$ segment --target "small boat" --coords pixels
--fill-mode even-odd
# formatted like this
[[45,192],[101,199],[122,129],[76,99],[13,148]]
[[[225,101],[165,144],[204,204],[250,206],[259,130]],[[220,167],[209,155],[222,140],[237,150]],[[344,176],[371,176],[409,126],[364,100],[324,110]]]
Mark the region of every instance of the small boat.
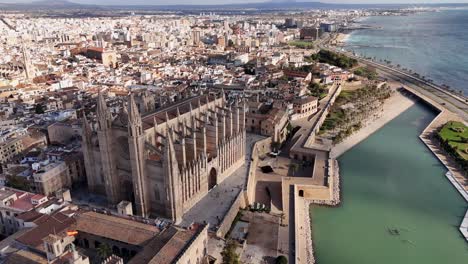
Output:
[[394,235],[400,235],[400,233],[398,229],[387,228],[387,232],[388,230],[389,234]]

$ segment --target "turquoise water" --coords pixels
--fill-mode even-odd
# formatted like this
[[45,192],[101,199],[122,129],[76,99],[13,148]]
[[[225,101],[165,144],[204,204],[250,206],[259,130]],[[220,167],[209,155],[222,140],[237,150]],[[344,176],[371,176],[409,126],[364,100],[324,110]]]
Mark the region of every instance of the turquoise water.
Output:
[[[461,218],[466,213],[467,203],[444,176],[445,169],[419,139],[419,135],[435,115],[422,105],[417,104],[405,112],[339,158],[340,174],[342,179],[343,199],[342,207],[337,208],[311,207],[312,229],[315,253],[319,264],[388,264],[439,264],[443,263],[454,264],[468,264],[468,245],[458,230]],[[400,235],[390,235],[387,228],[396,228],[400,230]]]
[[370,30],[359,30],[352,33],[344,48],[365,56],[373,58],[392,61],[394,65],[399,64],[431,79],[440,84],[446,84],[455,89],[464,91],[468,95],[468,53],[466,49],[468,45],[468,10],[445,10],[447,11],[422,13],[408,16],[380,16],[367,18],[361,23],[383,28]]

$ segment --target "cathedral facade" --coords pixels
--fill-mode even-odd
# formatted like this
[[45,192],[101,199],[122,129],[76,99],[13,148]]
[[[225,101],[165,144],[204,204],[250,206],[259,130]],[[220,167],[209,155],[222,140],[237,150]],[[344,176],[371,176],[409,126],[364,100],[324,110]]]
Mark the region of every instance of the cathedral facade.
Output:
[[[228,106],[223,96],[219,98],[208,96],[200,96],[184,100],[173,105],[153,111],[143,104],[139,106],[133,95],[128,97],[127,107],[123,107],[119,114],[113,117],[106,105],[103,94],[99,93],[96,113],[97,123],[94,130],[84,116],[83,125],[83,139],[82,146],[86,168],[88,188],[92,192],[105,194],[109,203],[115,205],[123,200],[132,202],[137,214],[144,217],[153,216],[167,217],[177,223],[182,220],[182,216],[186,212],[207,194],[209,190],[221,182],[245,162],[246,135],[245,130],[245,105]],[[148,109],[147,113],[141,114],[139,109]]]

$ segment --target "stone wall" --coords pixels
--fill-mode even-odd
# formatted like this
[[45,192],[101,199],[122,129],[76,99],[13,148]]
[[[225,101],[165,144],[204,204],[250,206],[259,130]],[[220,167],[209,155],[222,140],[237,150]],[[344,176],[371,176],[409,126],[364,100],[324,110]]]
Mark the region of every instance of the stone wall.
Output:
[[342,89],[341,86],[338,86],[334,93],[332,95],[328,102],[324,108],[320,113],[318,113],[320,116],[317,120],[312,129],[305,143],[305,147],[309,147],[313,144],[315,140],[315,136],[318,132],[319,131],[321,126],[325,120],[332,106],[336,99],[339,95]]
[[180,256],[175,263],[201,263],[207,248],[208,232],[208,225],[202,228],[199,232],[191,241],[188,246],[184,249]]
[[229,231],[232,224],[240,208],[245,208],[245,206],[244,191],[240,191],[237,196],[230,208],[228,210],[226,214],[224,215],[222,220],[217,231],[216,232],[216,236],[223,238],[227,233]]
[[256,170],[258,163],[259,157],[268,153],[271,152],[271,147],[272,137],[269,137],[262,140],[256,142],[253,146],[252,152],[251,153],[251,157],[248,169],[247,184],[245,190],[245,202],[248,206],[253,202],[255,198],[256,178]]

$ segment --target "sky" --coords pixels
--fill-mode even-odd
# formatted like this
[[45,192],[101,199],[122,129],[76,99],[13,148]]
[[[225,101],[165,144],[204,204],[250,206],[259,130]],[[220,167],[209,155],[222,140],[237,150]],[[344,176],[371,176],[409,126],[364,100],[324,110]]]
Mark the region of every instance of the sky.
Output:
[[[271,0],[129,0],[131,1],[125,0],[67,0],[71,2],[86,4],[119,5],[159,5],[190,4],[228,4],[245,3],[268,2]],[[277,2],[279,1],[286,2],[290,1],[293,2],[317,2],[328,3],[351,4],[402,4],[439,3],[468,3],[468,0],[272,0]],[[0,3],[28,3],[38,0],[0,0]]]

